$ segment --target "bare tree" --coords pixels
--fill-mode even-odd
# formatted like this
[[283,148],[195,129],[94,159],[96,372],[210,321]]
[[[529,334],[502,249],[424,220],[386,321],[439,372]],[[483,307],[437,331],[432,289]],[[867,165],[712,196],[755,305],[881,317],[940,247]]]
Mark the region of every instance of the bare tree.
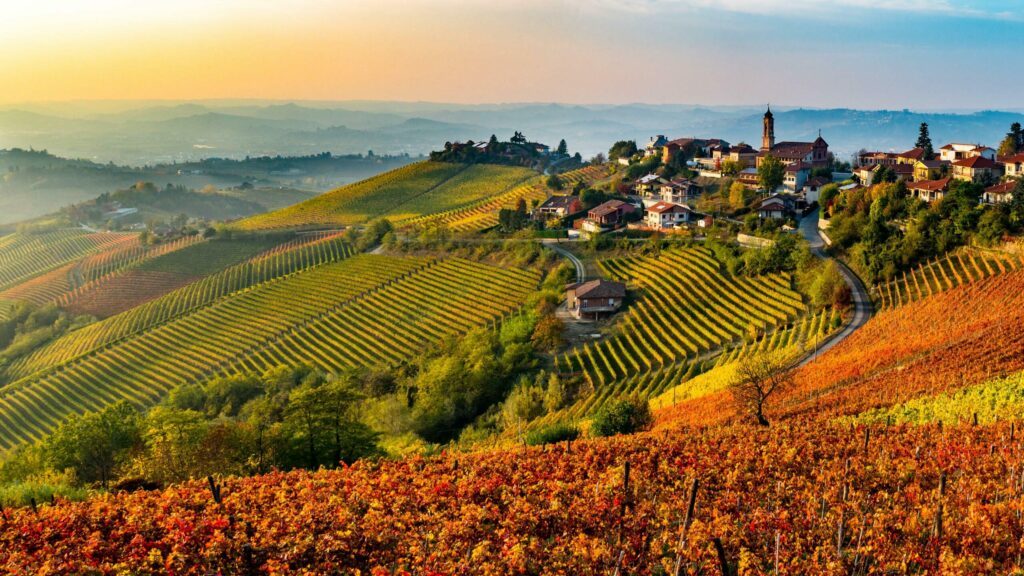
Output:
[[792,377],[786,361],[780,355],[764,354],[758,354],[741,362],[735,380],[731,386],[733,397],[742,409],[747,411],[760,426],[768,426],[769,422],[764,415],[764,408],[767,401],[773,394],[786,388],[792,383]]

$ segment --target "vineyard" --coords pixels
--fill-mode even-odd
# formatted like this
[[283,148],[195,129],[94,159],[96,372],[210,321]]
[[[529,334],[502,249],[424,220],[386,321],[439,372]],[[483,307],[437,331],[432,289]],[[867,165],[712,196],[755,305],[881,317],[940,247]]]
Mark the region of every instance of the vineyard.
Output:
[[375,218],[386,217],[397,222],[412,220],[423,215],[450,210],[483,201],[490,197],[502,195],[529,180],[537,177],[537,173],[529,169],[482,164],[464,165],[439,162],[418,162],[341,188],[288,208],[252,217],[241,222],[238,227],[248,230],[337,227],[363,223]]
[[[496,196],[440,212],[395,222],[404,227],[418,227],[436,225],[442,225],[456,232],[472,232],[490,228],[498,224],[498,212],[503,208],[514,208],[521,199],[529,206],[532,201],[542,202],[548,198],[549,192],[538,182],[521,185]],[[570,188],[578,182],[589,184],[605,176],[607,170],[601,166],[590,166],[560,175],[565,187]]]
[[83,230],[74,229],[35,234],[24,234],[18,233],[0,237],[0,289],[6,289],[92,254],[127,244],[137,243],[137,234],[105,233],[90,233]]
[[769,427],[687,428],[672,436],[660,432],[550,446],[366,462],[332,471],[301,471],[216,480],[217,501],[207,482],[191,482],[163,490],[102,496],[89,500],[5,511],[0,539],[0,564],[7,573],[59,574],[68,573],[197,574],[223,573],[456,574],[673,574],[718,574],[723,561],[739,574],[1009,574],[1018,569],[1022,550],[1021,441],[1009,426],[858,426],[796,421]]
[[872,290],[874,298],[882,309],[892,308],[930,296],[954,287],[1018,269],[1024,268],[1024,261],[1020,256],[994,251],[985,251],[974,249],[961,249],[914,268],[910,274],[904,273],[901,278],[879,285]]
[[806,322],[795,322],[805,309],[799,294],[790,288],[790,279],[783,275],[747,278],[729,276],[722,272],[720,263],[705,249],[669,250],[656,257],[633,256],[603,260],[600,265],[607,276],[623,281],[642,294],[619,319],[613,333],[596,344],[588,342],[569,351],[556,359],[556,367],[561,373],[579,373],[594,387],[594,393],[571,409],[573,415],[583,415],[600,406],[604,400],[628,392],[653,396],[700,371],[702,365],[727,348],[741,349],[750,343],[772,347],[790,345],[828,328],[820,320],[812,326]]
[[[843,418],[874,410],[880,410],[1015,374],[1024,368],[1024,269],[957,287],[906,305],[879,313],[862,328],[824,355],[796,371],[794,388],[776,400],[775,417],[815,416],[825,418]],[[674,425],[727,423],[737,417],[728,392],[719,392],[691,401],[686,401],[664,411],[663,420]]]
[[77,314],[89,314],[102,319],[130,309],[250,258],[256,257],[265,251],[273,250],[282,240],[274,238],[246,238],[202,241],[194,239],[185,239],[154,248],[150,254],[79,287],[58,300],[61,306]]
[[49,367],[65,363],[77,357],[120,340],[143,332],[155,326],[191,312],[236,292],[320,265],[337,262],[351,255],[353,249],[336,237],[329,237],[316,242],[309,242],[294,246],[292,250],[280,252],[275,249],[259,254],[249,261],[229,268],[123,313],[74,331],[39,349],[31,355],[17,361],[7,368],[6,375],[9,379],[22,378]]
[[[73,332],[13,367],[10,374],[16,375],[41,366],[46,368],[0,389],[0,446],[7,447],[43,436],[69,414],[86,412],[125,398],[141,408],[155,404],[169,390],[183,383],[198,381],[241,364],[263,366],[311,362],[331,369],[354,365],[372,365],[402,360],[443,337],[494,320],[518,307],[527,293],[535,288],[538,278],[532,273],[499,270],[486,265],[459,260],[432,261],[380,256],[358,256],[269,281],[200,307],[187,314],[144,327],[143,331],[115,340],[101,330],[125,326],[118,317],[99,330]],[[158,313],[174,304],[157,301],[155,310],[134,309],[126,315]],[[61,356],[72,359],[57,365]]]

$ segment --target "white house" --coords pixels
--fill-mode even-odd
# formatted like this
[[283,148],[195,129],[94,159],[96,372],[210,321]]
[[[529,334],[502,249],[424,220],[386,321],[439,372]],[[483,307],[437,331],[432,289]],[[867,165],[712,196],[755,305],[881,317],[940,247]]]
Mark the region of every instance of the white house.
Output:
[[941,160],[949,162],[954,162],[975,157],[983,157],[992,160],[996,160],[996,151],[992,148],[976,144],[951,143],[942,147],[939,151]]
[[758,214],[761,219],[784,219],[795,214],[795,199],[787,195],[774,194],[762,200],[758,208]]
[[1024,177],[1024,151],[1015,155],[1005,157],[1000,160],[1003,163],[1006,177],[1013,178],[1019,178]]
[[791,193],[795,193],[801,190],[809,177],[811,166],[801,161],[786,165],[785,169],[783,185],[786,191]]
[[645,217],[645,222],[648,227],[654,229],[665,229],[674,228],[681,224],[689,223],[698,219],[697,214],[687,206],[668,202],[658,202],[647,209]]

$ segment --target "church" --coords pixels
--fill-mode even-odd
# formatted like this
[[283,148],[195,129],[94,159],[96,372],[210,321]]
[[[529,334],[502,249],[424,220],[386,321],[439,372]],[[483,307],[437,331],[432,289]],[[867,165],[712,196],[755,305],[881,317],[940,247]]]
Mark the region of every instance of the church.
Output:
[[763,127],[762,144],[757,157],[757,167],[761,164],[764,157],[770,155],[780,160],[788,166],[795,165],[806,165],[809,169],[829,167],[828,143],[821,137],[820,131],[817,139],[813,142],[807,142],[785,141],[776,143],[775,134],[774,117],[769,106],[763,118]]

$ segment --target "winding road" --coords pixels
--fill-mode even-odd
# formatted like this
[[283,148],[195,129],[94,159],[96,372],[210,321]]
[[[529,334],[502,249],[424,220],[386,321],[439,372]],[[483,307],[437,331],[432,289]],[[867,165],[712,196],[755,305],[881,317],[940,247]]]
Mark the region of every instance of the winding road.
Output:
[[584,264],[576,255],[562,247],[557,240],[549,239],[544,239],[542,244],[571,262],[575,268],[576,272],[576,282],[579,283],[586,281],[586,272]]
[[[840,271],[851,291],[854,310],[853,318],[842,330],[828,339],[816,348],[815,352],[809,355],[799,362],[795,367],[801,367],[811,362],[821,354],[829,350],[865,324],[871,317],[873,313],[873,306],[867,290],[861,279],[840,260],[835,260],[839,267]],[[826,259],[830,258],[825,251],[825,244],[818,230],[818,210],[802,219],[799,224],[800,232],[810,245],[812,253],[819,258]]]

